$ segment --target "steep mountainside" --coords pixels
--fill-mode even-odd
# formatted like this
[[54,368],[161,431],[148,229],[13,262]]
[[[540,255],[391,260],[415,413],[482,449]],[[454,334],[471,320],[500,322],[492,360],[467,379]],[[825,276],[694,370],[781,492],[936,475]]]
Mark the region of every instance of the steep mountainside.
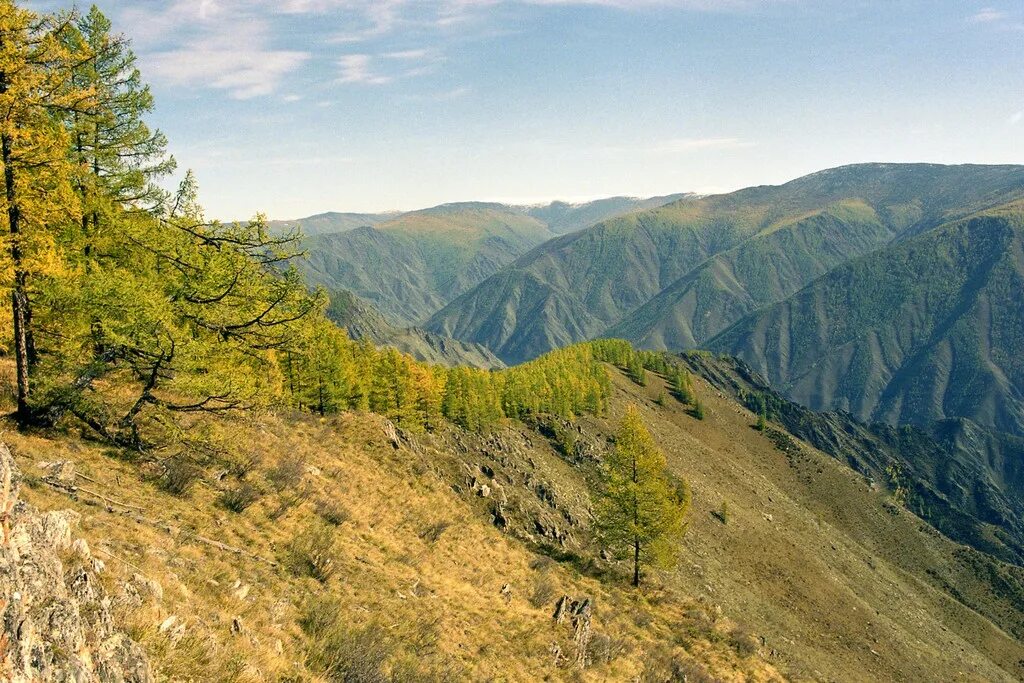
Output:
[[451,204],[403,214],[325,214],[295,221],[272,222],[271,227],[281,230],[299,228],[306,236],[307,260],[300,264],[312,284],[352,290],[382,311],[395,324],[410,325],[422,322],[452,299],[483,280],[531,248],[559,234],[573,232],[609,218],[667,203],[685,195],[644,199],[619,197],[578,204],[555,202],[549,205],[532,207],[479,203]]
[[544,224],[516,210],[496,204],[454,204],[406,214],[374,226],[309,238],[306,244],[308,258],[298,263],[309,282],[332,290],[348,289],[370,302],[394,324],[411,325],[423,321],[446,303],[492,274],[530,248],[553,236]]
[[506,362],[522,361],[560,344],[601,335],[623,336],[652,348],[682,348],[700,345],[751,311],[786,297],[840,263],[962,217],[1024,195],[1024,167],[866,164],[823,171],[776,187],[756,187],[721,196],[683,199],[668,206],[615,219],[544,244],[478,285],[434,315],[426,326],[435,332],[486,345]]
[[416,327],[400,328],[388,323],[376,309],[350,292],[343,290],[330,293],[330,304],[327,311],[328,317],[338,325],[345,328],[353,340],[365,339],[378,346],[391,346],[422,361],[451,367],[466,366],[493,369],[505,367],[504,363],[481,345],[459,341],[438,335]]
[[[654,374],[642,388],[615,370],[609,414],[568,423],[544,418],[532,426],[509,421],[482,435],[442,426],[431,433],[407,434],[379,416],[352,412],[329,418],[265,415],[242,420],[203,419],[194,426],[228,444],[240,444],[246,458],[220,462],[212,450],[192,487],[175,495],[160,487],[159,459],[115,457],[109,448],[58,432],[8,436],[19,465],[32,481],[22,495],[43,510],[72,508],[82,516],[81,533],[105,564],[102,581],[138,588],[119,616],[149,654],[157,679],[231,680],[336,679],[345,671],[350,680],[695,680],[762,681],[777,680],[1012,681],[1024,674],[1024,576],[1020,569],[950,541],[896,502],[888,490],[802,441],[752,429],[754,415],[698,376],[693,384],[706,416],[697,421]],[[590,532],[593,474],[627,405],[637,405],[674,471],[689,481],[693,500],[682,556],[676,568],[653,575],[644,591],[627,588],[624,565],[603,559]],[[552,618],[563,595],[578,603],[563,622]],[[43,461],[62,463],[63,483],[51,479]]]
[[788,299],[749,316],[710,342],[710,347],[742,357],[786,395],[812,408],[846,410],[860,419],[927,426],[945,418],[963,418],[1000,431],[1024,435],[1024,365],[1020,352],[1024,339],[1024,204],[1017,203],[946,225],[837,268]]
[[271,230],[282,233],[299,230],[307,237],[313,237],[321,235],[349,231],[360,227],[373,226],[399,217],[402,213],[396,212],[372,214],[329,212],[295,220],[276,220],[268,222],[268,226]]
[[1024,439],[994,432],[965,419],[947,420],[934,424],[928,432],[909,425],[895,427],[882,423],[864,424],[844,412],[816,412],[782,397],[768,386],[767,382],[739,359],[689,351],[680,357],[691,370],[753,411],[782,426],[785,430],[851,467],[878,484],[902,488],[904,503],[950,537],[1021,566],[1024,561]]

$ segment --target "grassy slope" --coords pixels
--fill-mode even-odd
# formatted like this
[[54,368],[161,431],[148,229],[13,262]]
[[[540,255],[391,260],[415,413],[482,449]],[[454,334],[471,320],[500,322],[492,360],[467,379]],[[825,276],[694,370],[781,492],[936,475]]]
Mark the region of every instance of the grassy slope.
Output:
[[[752,427],[755,416],[697,379],[697,388],[709,417],[700,423],[671,405],[666,409],[649,400],[663,389],[659,381],[644,389],[619,378],[620,395],[610,417],[620,415],[625,399],[640,402],[645,418],[674,468],[692,482],[694,506],[677,584],[687,593],[707,596],[766,637],[765,650],[779,654],[773,662],[793,677],[815,680],[1013,680],[1024,674],[1019,656],[1024,652],[1024,572],[947,540],[913,514],[887,506],[887,497],[844,465],[802,443],[798,453],[785,454]],[[724,525],[713,515],[727,501],[730,521]],[[971,608],[959,603],[950,595],[959,595]]]
[[443,334],[486,345],[507,362],[517,362],[543,353],[562,340],[577,341],[605,333],[609,328],[652,346],[679,347],[704,341],[753,309],[793,292],[829,268],[889,242],[924,231],[954,218],[1019,197],[1024,189],[1024,167],[867,164],[823,171],[776,187],[755,187],[726,195],[686,199],[661,208],[607,221],[588,230],[543,244],[448,305],[429,320],[428,328]]
[[[642,595],[624,587],[624,567],[572,559],[586,549],[588,465],[564,462],[538,433],[515,425],[481,437],[452,432],[403,440],[393,448],[380,417],[354,414],[323,420],[294,416],[211,424],[260,462],[247,476],[254,483],[282,455],[305,458],[310,497],[274,521],[268,514],[279,501],[272,493],[240,515],[217,506],[217,488],[233,485],[231,475],[219,482],[213,469],[188,499],[177,498],[140,479],[141,468],[73,435],[3,433],[25,473],[38,476],[37,460],[72,459],[90,479],[81,485],[141,510],[101,504],[82,490],[76,501],[40,483],[26,489],[27,500],[44,509],[72,507],[83,514],[82,533],[109,567],[109,582],[141,572],[163,584],[164,601],[127,617],[166,677],[187,680],[269,680],[306,672],[296,606],[307,596],[324,604],[333,595],[353,627],[375,620],[406,643],[403,656],[472,680],[627,680],[655,662],[664,647],[726,680],[771,680],[773,667],[795,680],[1013,680],[1024,657],[1024,620],[1018,572],[952,544],[911,514],[886,506],[887,497],[844,466],[808,447],[787,455],[750,427],[754,416],[698,380],[696,388],[709,416],[701,423],[671,399],[663,408],[651,401],[664,387],[659,379],[640,389],[615,372],[615,393],[608,418],[580,420],[584,437],[601,444],[629,402],[637,402],[674,469],[692,483],[694,506],[678,572],[659,575]],[[313,522],[320,499],[342,505],[351,518],[337,528],[338,568],[327,586],[272,565],[195,542],[196,533],[275,561],[286,558],[290,540]],[[596,598],[595,630],[614,655],[582,672],[553,665],[552,643],[571,653],[571,630],[550,620],[553,601],[561,594]],[[763,636],[760,658],[738,655],[735,621]],[[187,623],[186,637],[174,647],[155,627],[173,613]],[[556,534],[565,542],[566,561],[554,565],[532,551],[554,542]],[[504,535],[491,524],[491,513],[502,499],[510,524]],[[727,500],[730,520],[724,525],[711,515]],[[488,482],[492,496],[478,496],[473,482]],[[135,517],[165,522],[171,534]],[[234,616],[243,624],[242,634],[230,633]],[[506,602],[500,591],[507,583],[512,595]],[[996,586],[993,576],[1016,583]]]

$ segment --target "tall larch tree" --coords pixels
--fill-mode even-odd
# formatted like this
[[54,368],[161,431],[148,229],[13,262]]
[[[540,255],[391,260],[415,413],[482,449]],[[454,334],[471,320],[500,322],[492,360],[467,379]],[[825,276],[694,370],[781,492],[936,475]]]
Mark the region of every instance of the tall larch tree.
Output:
[[636,408],[630,405],[617,432],[615,446],[607,458],[602,473],[602,491],[597,507],[598,528],[603,540],[616,555],[630,557],[633,567],[632,585],[640,586],[644,565],[667,566],[675,559],[683,531],[688,498],[685,486],[676,484],[667,469],[666,458],[656,445]]
[[91,249],[104,220],[109,222],[116,211],[154,211],[167,196],[155,183],[175,169],[174,159],[167,154],[167,138],[158,130],[152,130],[143,119],[153,110],[154,102],[149,86],[143,82],[129,41],[124,35],[111,34],[111,23],[94,4],[87,14],[79,18],[66,37],[69,49],[93,57],[77,64],[73,72],[75,86],[93,92],[92,106],[74,113],[70,122],[72,150],[77,172],[76,185],[82,199],[82,228],[85,251]]
[[70,51],[64,39],[73,22],[73,15],[40,17],[17,6],[12,0],[0,0],[0,162],[3,168],[2,216],[7,260],[4,270],[10,288],[14,351],[16,363],[17,419],[23,425],[31,420],[32,368],[36,360],[32,307],[34,278],[40,274],[62,270],[62,259],[55,236],[78,212],[78,203],[71,188],[67,133],[63,123],[70,112],[89,106],[91,91],[74,87],[70,74],[76,64],[89,59],[89,55]]

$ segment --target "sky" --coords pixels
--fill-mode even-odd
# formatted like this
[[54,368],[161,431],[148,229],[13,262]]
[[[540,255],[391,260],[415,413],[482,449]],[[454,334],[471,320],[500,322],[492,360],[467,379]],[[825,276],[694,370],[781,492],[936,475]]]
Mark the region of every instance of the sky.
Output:
[[[98,0],[97,4],[132,41],[144,77],[152,86],[157,105],[149,121],[167,135],[180,168],[195,170],[208,215],[226,219],[248,218],[259,212],[285,220],[327,211],[405,210],[464,200],[534,203],[554,199],[578,201],[613,195],[651,196],[682,192],[717,192],[788,180],[824,168],[855,162],[1024,163],[1024,3],[1019,0],[428,0]],[[34,0],[25,4],[42,11],[70,5],[58,0]]]

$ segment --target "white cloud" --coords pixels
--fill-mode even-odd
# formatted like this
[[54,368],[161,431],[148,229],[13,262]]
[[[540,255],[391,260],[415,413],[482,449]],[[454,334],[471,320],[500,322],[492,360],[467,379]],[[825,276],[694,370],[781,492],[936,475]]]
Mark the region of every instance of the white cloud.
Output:
[[[302,68],[318,52],[330,45],[364,43],[407,32],[430,42],[432,33],[452,31],[454,26],[485,18],[489,9],[514,5],[590,5],[627,10],[658,6],[700,11],[734,10],[795,0],[168,0],[134,1],[113,12],[116,26],[133,38],[146,72],[169,84],[225,90],[232,98],[245,99],[274,94],[286,77]],[[399,79],[418,77],[436,72],[445,59],[441,48],[428,46],[377,52],[364,48],[353,54],[332,57],[341,73],[335,81],[346,84],[383,85]],[[328,35],[319,39],[318,49],[295,48],[294,37],[287,34],[288,16],[323,15],[317,21]]]
[[423,49],[415,49],[413,50],[409,50],[386,53],[383,56],[390,59],[403,60],[421,60],[427,58],[431,54],[429,50]]
[[1024,22],[1019,15],[1012,15],[1004,11],[991,7],[986,7],[967,18],[969,23],[990,26],[1003,31],[1024,31]]
[[373,71],[373,56],[366,54],[352,54],[341,57],[338,61],[341,73],[338,79],[338,83],[352,84],[380,85],[390,83],[394,78],[380,74]]
[[425,49],[413,49],[397,52],[388,52],[378,55],[362,53],[346,55],[337,60],[342,73],[336,82],[345,84],[383,85],[398,79],[411,78],[433,73],[443,58],[437,51]]
[[970,17],[969,20],[973,23],[989,23],[998,22],[1006,19],[1008,15],[1006,13],[990,7],[982,9]]
[[1013,114],[1008,120],[1009,125],[1016,125],[1024,121],[1024,109],[1023,109]]
[[266,46],[264,29],[252,25],[248,31],[234,34],[229,39],[218,37],[206,37],[193,40],[176,49],[157,52],[147,55],[145,59],[148,70],[158,79],[173,85],[202,85],[227,91],[232,98],[245,99],[272,94],[286,75],[301,67],[310,57],[308,52],[272,49]]

